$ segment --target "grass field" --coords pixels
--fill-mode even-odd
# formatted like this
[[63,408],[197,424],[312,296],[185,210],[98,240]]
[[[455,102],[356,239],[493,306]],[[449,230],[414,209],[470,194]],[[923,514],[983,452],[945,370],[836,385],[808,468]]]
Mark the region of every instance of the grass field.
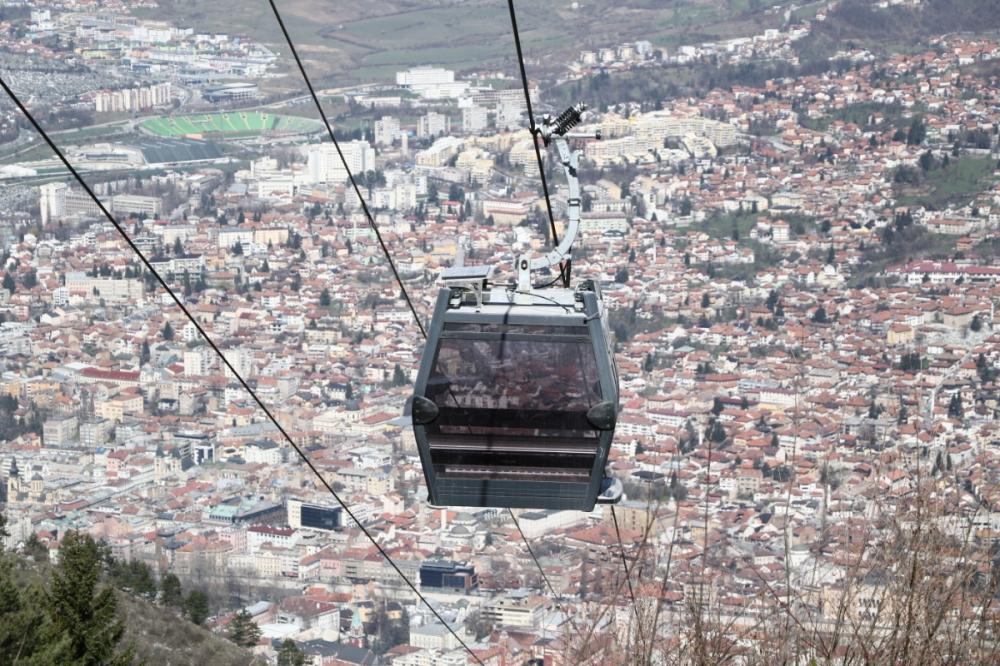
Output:
[[268,131],[298,133],[319,130],[319,122],[293,116],[281,116],[258,111],[249,112],[233,111],[225,113],[203,114],[183,116],[168,116],[148,119],[140,123],[140,128],[145,132],[162,137],[174,137],[190,135],[206,135],[240,137],[245,136],[255,136]]
[[965,157],[951,161],[950,166],[935,169],[925,175],[921,185],[901,187],[897,190],[899,204],[907,206],[918,205],[935,209],[941,209],[949,205],[966,205],[979,193],[985,190],[991,184],[997,162],[987,157]]

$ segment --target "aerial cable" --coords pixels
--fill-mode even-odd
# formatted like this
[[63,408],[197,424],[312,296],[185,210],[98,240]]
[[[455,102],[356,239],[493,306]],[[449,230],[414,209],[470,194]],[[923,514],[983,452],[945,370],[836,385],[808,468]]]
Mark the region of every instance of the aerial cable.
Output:
[[401,279],[395,264],[364,198],[361,193],[359,186],[342,151],[334,132],[296,49],[293,41],[285,25],[274,0],[268,0],[289,48],[329,135],[332,142],[346,172],[370,226],[373,231],[410,311],[422,335],[426,339],[426,330]]
[[465,650],[482,666],[482,661],[450,626],[397,565],[341,497],[337,493],[246,381],[238,372],[161,275],[157,272],[148,259],[128,235],[124,228],[105,206],[51,138],[1,76],[0,86],[10,98],[82,188],[155,278],[223,363],[309,469],[405,583],[429,609]]
[[[540,563],[524,533],[512,509],[508,506],[507,510],[529,554],[533,560],[541,575],[544,582],[549,590],[556,608],[561,611],[565,612],[565,610],[559,602],[559,597]],[[566,613],[567,618],[576,633],[579,635],[580,631],[574,620],[573,616]]]
[[[513,0],[508,0],[508,6],[512,29],[529,122],[529,128],[536,156],[552,237],[554,247],[559,245],[559,239],[555,223],[539,142],[539,136],[540,132],[535,122],[530,96],[528,83]],[[566,288],[570,287],[570,279],[568,263],[560,262],[560,276]]]
[[632,603],[632,606],[636,621],[637,632],[641,643],[645,646],[645,639],[632,582],[620,531],[619,523],[614,505],[610,505],[613,520],[619,546],[619,550]]

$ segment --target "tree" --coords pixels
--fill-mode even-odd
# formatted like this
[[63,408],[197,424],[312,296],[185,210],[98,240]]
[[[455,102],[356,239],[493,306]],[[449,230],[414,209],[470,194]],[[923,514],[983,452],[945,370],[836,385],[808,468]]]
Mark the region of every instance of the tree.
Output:
[[16,291],[16,283],[13,277],[10,273],[5,272],[2,283],[2,287],[8,291],[12,294]]
[[160,600],[163,605],[168,607],[179,608],[184,602],[181,583],[178,577],[172,573],[167,573],[161,578],[160,585]]
[[124,624],[118,616],[117,602],[114,589],[99,585],[101,570],[101,557],[99,545],[88,535],[72,531],[66,534],[60,545],[59,564],[52,572],[48,598],[50,614],[55,629],[66,636],[67,643],[62,662],[89,666],[130,664],[133,660],[130,651],[118,652],[117,647],[124,634]]
[[28,270],[22,278],[22,284],[28,289],[34,288],[37,284],[37,275],[35,270]]
[[408,379],[406,375],[398,363],[394,367],[392,382],[393,386],[404,386],[408,383]]
[[37,563],[46,562],[50,559],[48,548],[40,541],[35,533],[31,533],[23,545],[23,551],[25,555]]
[[242,256],[244,253],[244,249],[241,242],[237,241],[231,248],[231,253],[236,256]]
[[161,332],[161,335],[164,340],[169,341],[174,340],[174,331],[169,321],[165,323],[165,324]]
[[319,302],[322,307],[329,307],[331,303],[331,297],[328,289],[324,288],[321,293],[320,297]]
[[917,116],[912,119],[906,138],[907,145],[919,145],[923,142],[926,135],[926,128],[921,117]]
[[948,414],[949,418],[958,419],[962,419],[964,415],[964,410],[960,394],[956,393],[952,395],[948,408]]
[[708,308],[711,302],[708,292],[703,292],[701,299],[701,308]]
[[176,256],[180,256],[184,254],[184,249],[180,237],[176,237],[173,246],[173,251]]
[[243,647],[251,647],[257,644],[261,636],[261,631],[252,618],[249,612],[244,609],[238,612],[230,622],[227,628],[227,637],[234,643]]
[[291,639],[285,639],[277,653],[277,666],[306,666],[306,656]]
[[691,200],[685,196],[681,203],[680,210],[680,216],[687,216],[691,214],[693,208]]
[[66,639],[57,635],[52,628],[44,611],[44,592],[35,585],[22,589],[15,580],[13,563],[10,558],[0,555],[0,662],[5,663],[15,663],[14,655],[21,655],[20,664],[39,664],[58,663],[59,656],[66,646]]
[[835,263],[835,251],[832,245],[828,249],[826,261],[827,264],[831,265]]
[[975,314],[970,324],[970,330],[977,333],[981,331],[983,326],[982,321],[979,314]]
[[143,340],[140,350],[140,365],[145,365],[150,361],[151,357],[151,351],[148,341]]
[[620,267],[616,272],[615,281],[619,283],[624,283],[628,282],[629,278],[629,273],[626,267]]
[[828,322],[826,310],[823,306],[819,306],[812,316],[812,321],[821,325]]
[[208,599],[206,594],[199,590],[192,590],[185,599],[183,606],[184,613],[190,621],[198,625],[203,624],[209,615]]

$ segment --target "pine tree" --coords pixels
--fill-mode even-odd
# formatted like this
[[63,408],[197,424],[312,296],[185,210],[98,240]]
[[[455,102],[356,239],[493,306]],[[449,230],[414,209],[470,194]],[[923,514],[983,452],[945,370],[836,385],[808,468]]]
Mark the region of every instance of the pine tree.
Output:
[[150,347],[147,341],[144,340],[141,346],[140,353],[140,365],[145,365],[150,361],[151,355]]
[[948,414],[949,418],[959,419],[963,418],[964,411],[960,394],[954,393],[950,401],[948,408]]
[[307,662],[304,654],[291,639],[285,639],[277,653],[277,666],[305,666]]
[[320,296],[319,302],[322,307],[329,307],[331,303],[331,297],[328,289],[324,288]]
[[161,334],[164,340],[169,341],[174,340],[174,331],[168,320],[165,324],[162,330]]
[[23,589],[17,583],[13,574],[13,563],[8,557],[0,554],[0,663],[14,663],[16,655],[20,655],[20,662],[27,665],[51,663],[57,663],[58,656],[67,646],[67,638],[56,635],[43,610],[43,592],[33,585]]
[[16,290],[16,283],[14,279],[10,274],[5,272],[2,283],[2,287],[8,291],[13,294]]
[[124,634],[124,625],[117,615],[117,603],[114,590],[108,586],[100,587],[101,559],[99,545],[88,535],[70,531],[63,539],[60,548],[59,564],[52,573],[48,598],[51,618],[56,629],[67,636],[68,642],[62,663],[71,663],[83,666],[124,665],[133,661],[129,650],[119,654],[116,649]]
[[258,626],[254,623],[251,615],[245,610],[240,610],[233,618],[230,622],[227,629],[227,635],[230,640],[236,644],[245,647],[252,647],[260,640],[261,632]]
[[184,613],[193,624],[202,625],[209,615],[208,599],[206,594],[199,590],[192,590],[184,600]]
[[160,598],[162,605],[171,607],[178,608],[183,604],[182,586],[179,579],[174,573],[167,573],[161,578],[160,585]]

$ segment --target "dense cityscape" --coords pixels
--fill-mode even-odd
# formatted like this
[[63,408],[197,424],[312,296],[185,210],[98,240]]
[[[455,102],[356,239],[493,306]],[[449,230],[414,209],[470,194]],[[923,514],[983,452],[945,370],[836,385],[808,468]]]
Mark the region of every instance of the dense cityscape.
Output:
[[[758,34],[666,47],[643,41],[587,46],[550,78],[529,86],[536,115],[581,101],[592,107],[579,130],[602,138],[581,140],[582,234],[573,252],[573,276],[601,283],[614,341],[621,394],[610,472],[624,483],[626,499],[593,512],[431,507],[406,412],[424,343],[349,178],[353,174],[422,323],[431,319],[439,274],[463,249],[469,261],[513,276],[514,259],[551,241],[524,93],[515,71],[461,71],[430,62],[400,67],[391,80],[323,88],[319,93],[343,149],[347,170],[303,88],[281,95],[275,81],[296,71],[284,45],[137,17],[143,2],[4,3],[0,14],[0,72],[358,521],[349,517],[52,152],[6,98],[0,127],[0,502],[6,519],[4,550],[56,567],[66,542],[87,533],[106,550],[109,583],[229,639],[246,651],[174,663],[392,664],[396,666],[535,663],[883,663],[860,656],[850,638],[823,639],[849,625],[861,644],[895,637],[886,617],[900,615],[892,553],[920,552],[949,570],[956,589],[997,577],[1000,510],[1000,36],[966,33],[932,36],[920,47],[884,53],[844,43],[822,68],[802,66],[796,49],[836,16],[840,2],[812,4]],[[681,68],[745,68],[746,80],[721,81],[701,95],[609,94],[618,79]],[[995,598],[936,598],[921,608],[921,625],[934,619],[957,637],[964,617],[999,619]],[[564,177],[552,154],[543,157],[559,233],[568,203]],[[947,644],[958,661],[899,660],[884,663],[988,663],[996,634],[978,645]],[[164,648],[136,648],[150,663],[168,663]],[[759,81],[754,68],[789,67]],[[676,656],[709,645],[702,661]]]

